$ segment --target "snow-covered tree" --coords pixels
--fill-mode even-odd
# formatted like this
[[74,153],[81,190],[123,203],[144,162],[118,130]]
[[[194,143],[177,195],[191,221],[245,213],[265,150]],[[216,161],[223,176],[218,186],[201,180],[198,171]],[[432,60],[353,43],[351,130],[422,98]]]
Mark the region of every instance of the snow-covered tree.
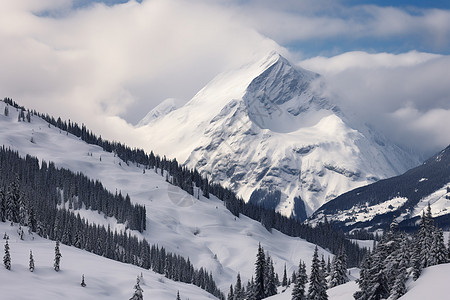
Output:
[[143,291],[141,287],[140,286],[140,279],[138,275],[137,278],[136,283],[134,287],[135,290],[133,296],[128,300],[143,300]]
[[310,281],[308,292],[308,300],[328,300],[326,281],[321,265],[321,261],[319,260],[318,253],[318,248],[316,245],[314,252],[312,262],[310,278],[309,283]]
[[254,291],[254,295],[256,300],[259,300],[265,298],[264,276],[265,274],[265,254],[263,249],[259,243],[257,257],[255,265],[255,274]]
[[346,256],[344,248],[341,248],[341,250],[339,254],[333,258],[333,260],[331,268],[330,288],[343,284],[349,281],[347,274],[347,263]]
[[306,293],[305,286],[308,280],[306,272],[306,266],[301,260],[299,264],[299,265],[297,278],[292,291],[292,300],[306,300]]
[[245,295],[244,288],[242,285],[240,274],[241,273],[238,273],[236,283],[234,289],[234,296],[233,300],[244,300]]
[[181,300],[180,296],[179,291],[177,291],[177,295],[176,300]]
[[62,256],[60,252],[59,243],[59,241],[56,241],[55,250],[54,266],[54,270],[58,272],[60,269],[60,260]]
[[33,255],[31,249],[30,251],[29,266],[30,273],[31,272],[33,272],[35,268],[34,260]]
[[82,280],[80,284],[83,288],[84,287],[86,286],[85,280],[85,277],[83,273],[82,276]]
[[265,271],[264,279],[265,297],[269,297],[277,294],[277,288],[276,284],[275,273],[272,260],[267,252],[266,256]]
[[436,265],[446,263],[448,262],[448,252],[445,246],[444,240],[443,233],[442,229],[439,229],[435,228],[432,234],[433,240],[432,244],[430,261],[430,265]]
[[11,270],[11,263],[10,248],[8,242],[8,240],[6,240],[5,246],[4,248],[5,254],[3,258],[3,262],[7,270]]

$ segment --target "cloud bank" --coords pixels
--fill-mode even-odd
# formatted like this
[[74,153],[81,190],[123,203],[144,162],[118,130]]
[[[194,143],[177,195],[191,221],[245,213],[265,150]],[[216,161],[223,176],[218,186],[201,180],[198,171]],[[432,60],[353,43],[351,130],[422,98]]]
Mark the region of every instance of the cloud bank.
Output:
[[[434,151],[449,142],[449,91],[446,72],[449,68],[450,30],[450,12],[446,9],[386,7],[371,5],[345,5],[346,1],[288,0],[281,1],[257,0],[244,1],[206,0],[145,0],[141,3],[133,1],[113,5],[113,0],[87,5],[85,0],[16,0],[3,2],[0,16],[0,96],[13,98],[28,107],[83,123],[106,138],[124,141],[134,146],[148,146],[134,132],[132,124],[136,123],[152,108],[166,98],[189,99],[218,73],[236,67],[275,49],[301,62],[302,66],[323,74],[329,82],[330,93],[338,96],[343,105],[353,109],[393,139],[426,152]],[[380,53],[373,46],[401,49],[394,54]],[[350,47],[364,50],[347,52]]]
[[448,82],[448,71],[450,67],[450,56],[438,55],[412,51],[397,55],[384,53],[374,54],[363,52],[351,52],[329,58],[323,57],[316,57],[300,62],[301,66],[324,75],[328,85],[328,95],[336,100],[347,111],[353,111],[363,120],[381,131],[392,140],[420,151],[426,155],[430,155],[450,144],[450,86]]

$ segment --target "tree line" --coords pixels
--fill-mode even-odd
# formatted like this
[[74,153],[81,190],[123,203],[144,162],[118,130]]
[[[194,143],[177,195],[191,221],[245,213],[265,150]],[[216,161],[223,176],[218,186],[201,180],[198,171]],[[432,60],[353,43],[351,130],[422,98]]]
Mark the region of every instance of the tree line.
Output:
[[422,269],[431,266],[446,263],[450,261],[449,252],[445,245],[442,230],[434,226],[430,205],[428,205],[427,212],[423,212],[419,231],[415,234],[411,236],[398,231],[398,224],[394,221],[373,250],[364,260],[361,266],[360,277],[357,281],[360,289],[354,295],[355,300],[385,299],[396,300],[407,292],[405,283],[409,277],[416,281],[420,276]]
[[[210,192],[221,200],[230,212],[237,217],[241,214],[259,222],[269,230],[275,229],[287,235],[302,238],[323,248],[328,249],[333,253],[338,253],[343,246],[347,254],[349,266],[358,266],[366,253],[366,249],[360,249],[357,244],[350,241],[346,238],[343,232],[337,232],[331,225],[326,222],[315,227],[303,224],[299,219],[284,216],[270,208],[263,207],[252,202],[246,202],[230,189],[223,187],[220,183],[209,182],[208,178],[200,173],[195,169],[190,169],[178,163],[176,159],[171,160],[153,153],[147,154],[144,150],[135,148],[133,149],[124,144],[105,140],[88,130],[83,123],[80,127],[76,122],[66,121],[33,111],[32,114],[42,118],[50,124],[73,135],[90,144],[98,145],[108,152],[112,152],[128,164],[132,163],[142,167],[145,173],[146,169],[160,170],[162,176],[166,173],[166,178],[168,182],[181,188],[190,194],[194,196],[194,186],[202,190],[203,197],[209,198]],[[9,98],[5,98],[4,102],[20,110],[26,109]]]
[[[130,233],[113,231],[108,227],[91,224],[77,213],[76,209],[83,207],[97,211],[107,216],[114,217],[121,221],[133,230],[144,231],[146,222],[145,207],[133,204],[128,196],[123,197],[120,193],[114,195],[110,193],[97,181],[92,181],[83,175],[74,173],[69,170],[56,168],[53,163],[46,163],[28,155],[24,158],[20,157],[18,153],[2,146],[0,150],[0,221],[28,227],[30,232],[35,232],[40,236],[95,253],[96,254],[122,262],[133,264],[163,274],[168,278],[178,281],[195,284],[219,298],[223,296],[213,280],[212,275],[202,268],[196,270],[189,260],[177,255],[167,252],[163,247],[151,246],[145,239],[141,241]],[[65,209],[66,203],[71,209]]]

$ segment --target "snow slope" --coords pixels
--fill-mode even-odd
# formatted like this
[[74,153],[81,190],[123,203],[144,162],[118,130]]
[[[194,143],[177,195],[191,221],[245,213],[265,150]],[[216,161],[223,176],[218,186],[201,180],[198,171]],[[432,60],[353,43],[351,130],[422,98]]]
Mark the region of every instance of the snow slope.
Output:
[[[5,300],[19,299],[23,300],[42,299],[90,300],[99,299],[129,299],[133,294],[137,276],[144,275],[140,285],[144,292],[144,299],[176,299],[177,290],[183,299],[217,299],[197,286],[172,281],[159,274],[131,265],[104,258],[76,248],[60,245],[60,250],[62,255],[59,273],[53,270],[53,265],[55,242],[33,235],[25,234],[24,240],[20,240],[17,231],[18,227],[0,222],[0,231],[2,238],[5,233],[10,237],[9,242],[11,257],[11,271],[7,270],[4,266],[0,266],[0,299]],[[29,272],[29,260],[30,250],[32,250],[35,264],[35,272]],[[81,278],[84,273],[86,286],[81,288]],[[1,240],[1,247],[2,251],[6,240]]]
[[427,206],[430,205],[432,214],[439,227],[448,228],[450,224],[450,145],[438,153],[427,160],[422,164],[398,176],[379,181],[370,185],[358,188],[348,192],[326,203],[313,214],[308,221],[311,224],[323,221],[325,218],[345,231],[355,228],[386,228],[392,221],[394,215],[400,226],[414,227]]
[[[442,300],[449,299],[447,283],[448,283],[448,274],[450,274],[450,264],[444,264],[430,267],[424,269],[423,272],[416,282],[411,280],[407,282],[407,293],[403,296],[398,299],[400,300],[408,300],[431,299]],[[349,300],[353,299],[353,293],[360,289],[354,280],[347,283],[327,290],[328,298],[330,300]],[[268,300],[291,300],[292,289],[288,288],[285,292],[268,298]]]
[[139,127],[144,126],[165,115],[177,109],[185,104],[185,102],[181,100],[172,98],[169,98],[163,101],[149,112],[137,125],[137,127]]
[[[165,177],[153,170],[145,170],[133,165],[128,166],[113,154],[103,151],[100,147],[87,144],[73,136],[53,127],[49,128],[47,123],[36,117],[32,117],[32,123],[17,122],[17,112],[11,106],[8,118],[2,114],[5,104],[0,101],[0,144],[18,151],[20,155],[30,154],[46,161],[53,161],[57,167],[64,167],[76,172],[81,172],[93,179],[99,179],[106,188],[113,192],[121,191],[123,195],[129,194],[132,201],[145,205],[147,213],[147,229],[143,234],[132,232],[139,237],[145,237],[150,243],[162,245],[169,251],[189,258],[196,268],[203,267],[212,272],[215,279],[222,291],[227,292],[230,284],[234,282],[239,271],[245,283],[254,274],[254,263],[259,242],[269,252],[274,261],[276,272],[281,273],[285,263],[289,273],[296,269],[300,259],[310,263],[315,246],[298,238],[289,237],[275,230],[271,233],[258,223],[244,216],[236,218],[224,207],[222,202],[213,196],[209,200],[201,196],[197,199],[165,181]],[[102,215],[92,211],[80,210],[80,214],[91,222],[106,225],[110,224],[112,230],[123,230],[123,224],[119,224],[112,218],[105,219]],[[326,256],[332,255],[323,249],[319,251]]]
[[272,53],[261,60],[219,75],[215,78],[183,106],[137,129],[148,139],[149,148],[175,158],[190,167],[195,167],[214,181],[229,186],[247,201],[256,189],[271,191],[278,189],[282,192],[281,198],[275,205],[278,211],[288,216],[293,213],[298,216],[305,212],[309,215],[327,201],[351,189],[385,178],[396,175],[419,163],[418,159],[391,143],[364,124],[350,118],[335,105],[332,100],[323,96],[325,87],[319,75],[292,65],[277,53]]

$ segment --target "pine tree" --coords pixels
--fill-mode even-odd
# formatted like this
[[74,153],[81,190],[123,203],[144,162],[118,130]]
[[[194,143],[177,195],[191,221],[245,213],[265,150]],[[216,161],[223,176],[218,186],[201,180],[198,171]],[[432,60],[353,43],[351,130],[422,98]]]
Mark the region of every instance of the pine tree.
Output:
[[244,289],[242,285],[240,274],[239,272],[237,275],[237,278],[234,290],[234,299],[232,300],[244,300]]
[[59,241],[56,241],[55,250],[54,266],[54,270],[58,272],[60,269],[60,260],[62,256],[60,252],[59,243]]
[[230,287],[229,294],[228,292],[227,300],[232,300],[234,299],[234,295],[233,286],[231,283]]
[[[141,287],[140,286],[140,279],[138,275],[137,278],[136,283],[134,287],[135,290],[133,296],[128,300],[143,300],[143,291]],[[179,295],[178,296],[179,298]]]
[[283,276],[282,283],[283,288],[284,287],[286,287],[288,282],[286,281],[288,281],[287,277],[286,264],[284,266]]
[[433,231],[433,240],[432,244],[430,261],[430,265],[436,265],[446,263],[448,262],[448,254],[444,241],[443,233],[442,229],[437,229],[436,227]]
[[8,116],[9,115],[9,111],[8,106],[5,106],[4,113],[5,116]]
[[347,274],[346,257],[345,251],[342,247],[341,250],[339,254],[333,258],[333,261],[331,269],[330,288],[343,284],[349,281]]
[[266,256],[265,271],[264,279],[265,297],[269,297],[277,294],[277,289],[275,279],[275,273],[272,260],[267,252]]
[[318,248],[316,245],[314,252],[312,262],[310,278],[310,283],[308,291],[308,300],[327,300],[328,296],[326,290],[327,289],[326,284],[325,278],[321,267],[321,263],[318,257]]
[[179,291],[177,291],[177,295],[176,300],[181,300],[180,296]]
[[306,300],[305,290],[305,286],[308,280],[306,272],[306,265],[300,261],[299,265],[297,278],[292,291],[292,300]]
[[35,268],[34,260],[33,255],[31,249],[30,251],[29,266],[30,273],[31,272],[33,272]]
[[5,254],[3,258],[3,262],[7,270],[11,270],[11,263],[10,248],[8,242],[8,240],[6,240],[5,246],[4,248]]
[[265,298],[264,276],[265,264],[265,256],[264,251],[260,244],[259,245],[257,255],[257,259],[255,265],[255,275],[254,292],[254,296],[256,300],[259,300]]

